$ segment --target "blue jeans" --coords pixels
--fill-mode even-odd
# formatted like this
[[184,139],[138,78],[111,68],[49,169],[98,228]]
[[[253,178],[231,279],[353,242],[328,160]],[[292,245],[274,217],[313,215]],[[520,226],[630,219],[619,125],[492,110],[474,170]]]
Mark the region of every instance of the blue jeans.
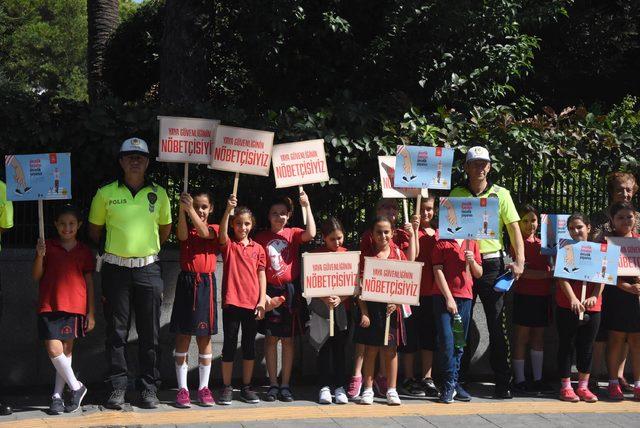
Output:
[[[458,380],[458,374],[464,349],[454,347],[454,338],[452,329],[453,317],[447,310],[446,300],[444,296],[436,295],[433,298],[433,304],[438,344],[437,351],[439,353],[443,383],[456,384]],[[468,333],[470,321],[472,304],[472,300],[463,298],[455,298],[459,314],[461,316],[466,340]]]

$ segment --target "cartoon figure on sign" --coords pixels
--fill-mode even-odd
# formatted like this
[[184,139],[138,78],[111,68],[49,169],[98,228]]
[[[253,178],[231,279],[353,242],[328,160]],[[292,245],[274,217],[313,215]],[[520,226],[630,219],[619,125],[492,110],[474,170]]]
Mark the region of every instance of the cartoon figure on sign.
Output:
[[573,249],[573,245],[569,244],[564,247],[565,249],[565,256],[564,260],[565,262],[565,266],[563,269],[568,273],[576,271],[580,269],[575,265],[575,259]]
[[402,177],[404,181],[409,182],[415,179],[417,177],[413,173],[413,168],[410,154],[404,145],[398,149],[397,155],[402,157],[403,161],[403,166],[404,174]]
[[442,170],[443,167],[442,162],[443,161],[439,160],[437,166],[436,178],[436,182],[439,184],[441,182]]
[[54,193],[59,193],[60,173],[57,167],[54,169],[53,177],[54,175]]
[[285,270],[287,265],[286,260],[288,260],[289,254],[287,242],[284,240],[276,239],[270,241],[267,246],[267,255],[269,258],[271,263],[270,266],[273,270],[276,276],[280,277],[286,273]]
[[15,194],[22,195],[30,191],[31,189],[27,182],[27,178],[24,173],[23,169],[20,163],[16,157],[12,155],[13,156],[5,156],[5,166],[11,166],[14,170],[14,178],[16,182],[17,186],[14,190]]
[[601,271],[601,278],[606,278],[607,263],[607,259],[606,255],[605,255],[602,260]]
[[488,232],[488,223],[489,217],[487,212],[485,208],[483,215],[483,233],[486,235]]
[[462,227],[458,225],[458,220],[454,208],[450,202],[446,197],[441,200],[441,205],[447,209],[447,220],[450,226],[447,229],[448,232],[452,234],[462,229]]

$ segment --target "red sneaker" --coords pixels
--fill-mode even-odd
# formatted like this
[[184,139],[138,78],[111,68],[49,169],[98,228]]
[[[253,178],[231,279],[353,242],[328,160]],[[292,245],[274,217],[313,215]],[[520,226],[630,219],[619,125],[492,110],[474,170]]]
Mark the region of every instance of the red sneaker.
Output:
[[619,401],[624,399],[624,395],[619,384],[609,384],[608,387],[608,391],[609,397],[612,401],[613,400]]
[[183,408],[190,408],[191,404],[188,390],[184,388],[178,390],[175,402],[176,406],[176,407]]
[[560,393],[559,398],[561,401],[572,402],[579,402],[580,398],[576,394],[573,389],[574,388],[565,388],[560,390]]
[[350,380],[348,385],[347,392],[348,397],[352,399],[359,396],[361,392],[362,384],[362,376],[352,376]]
[[588,403],[594,403],[598,401],[598,400],[597,396],[590,391],[587,387],[583,387],[585,388],[579,388],[575,390],[575,392],[580,399],[580,400],[584,401]]
[[640,387],[634,387],[634,400],[640,401]]

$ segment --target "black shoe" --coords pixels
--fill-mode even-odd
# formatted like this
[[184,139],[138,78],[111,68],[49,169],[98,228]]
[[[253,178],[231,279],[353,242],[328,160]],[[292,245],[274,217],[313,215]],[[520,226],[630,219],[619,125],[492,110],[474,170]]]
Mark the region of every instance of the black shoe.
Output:
[[143,389],[140,395],[140,400],[139,407],[146,409],[155,409],[160,404],[155,391],[148,389]]
[[82,384],[78,390],[70,392],[70,400],[68,405],[63,409],[67,413],[72,413],[77,411],[81,409],[82,400],[85,396],[87,392],[87,388]]
[[125,403],[125,390],[118,389],[114,389],[111,393],[105,405],[106,408],[111,409],[118,410],[122,410],[122,408]]
[[233,394],[233,390],[232,386],[228,385],[224,386],[219,395],[218,402],[218,404],[223,405],[228,405],[232,404]]
[[543,394],[554,394],[555,390],[551,385],[547,383],[542,380],[538,380],[533,382],[533,387],[538,393]]
[[258,396],[253,390],[250,385],[246,385],[241,388],[241,398],[244,402],[253,404],[257,404],[260,401]]
[[294,400],[293,396],[289,387],[281,387],[278,396],[279,394],[279,400],[283,402],[293,402]]
[[506,384],[507,385],[496,385],[495,387],[494,398],[499,399],[512,399],[513,397],[512,391],[510,385]]
[[521,381],[523,382],[516,383],[513,385],[513,389],[515,392],[523,395],[534,396],[538,395],[538,391],[532,383],[525,381]]
[[425,397],[425,392],[422,387],[420,383],[413,379],[405,379],[400,388],[400,392],[405,395],[416,397]]
[[279,392],[279,386],[275,385],[271,385],[273,386],[270,386],[265,398],[265,401],[269,402],[273,402],[277,400]]
[[59,397],[52,397],[51,403],[48,412],[48,414],[53,415],[58,415],[64,412],[65,410],[64,401]]
[[0,416],[7,416],[12,414],[12,408],[9,406],[3,403],[0,403]]
[[432,378],[425,378],[420,381],[420,385],[424,392],[425,392],[425,396],[430,397],[438,397],[439,395],[439,391],[434,382]]

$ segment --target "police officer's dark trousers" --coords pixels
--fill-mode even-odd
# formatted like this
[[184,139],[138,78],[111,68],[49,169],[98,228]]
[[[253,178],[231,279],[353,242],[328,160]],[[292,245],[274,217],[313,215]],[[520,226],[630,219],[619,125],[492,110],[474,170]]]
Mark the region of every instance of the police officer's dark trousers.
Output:
[[102,267],[102,286],[104,301],[104,312],[106,320],[106,355],[109,366],[109,380],[113,389],[126,389],[128,380],[127,354],[126,350],[131,322],[131,314],[135,312],[136,328],[138,335],[138,355],[140,379],[144,389],[156,391],[159,378],[159,345],[160,315],[163,287],[160,264],[156,262],[146,266],[137,268],[129,268],[106,263]]

